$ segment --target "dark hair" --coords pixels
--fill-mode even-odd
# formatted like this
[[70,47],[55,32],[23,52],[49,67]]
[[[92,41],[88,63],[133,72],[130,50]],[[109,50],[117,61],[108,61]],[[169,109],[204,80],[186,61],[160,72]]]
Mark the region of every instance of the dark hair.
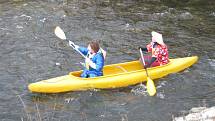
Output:
[[91,41],[89,44],[90,46],[94,51],[96,53],[99,51],[100,47],[97,41]]

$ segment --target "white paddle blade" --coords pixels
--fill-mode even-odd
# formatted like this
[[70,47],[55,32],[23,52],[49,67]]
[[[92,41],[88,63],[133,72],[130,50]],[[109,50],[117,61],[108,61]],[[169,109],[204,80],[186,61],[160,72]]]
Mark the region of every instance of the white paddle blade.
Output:
[[58,26],[56,27],[54,33],[55,31],[55,35],[61,39],[66,40],[66,38],[65,34],[62,29]]

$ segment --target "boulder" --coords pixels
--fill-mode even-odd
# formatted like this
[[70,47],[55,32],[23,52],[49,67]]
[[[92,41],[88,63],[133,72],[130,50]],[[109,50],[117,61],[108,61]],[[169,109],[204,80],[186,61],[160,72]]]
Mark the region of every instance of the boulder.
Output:
[[205,108],[207,107],[201,107],[197,108],[193,108],[189,111],[190,113],[185,116],[177,117],[174,118],[173,121],[215,121],[215,107]]

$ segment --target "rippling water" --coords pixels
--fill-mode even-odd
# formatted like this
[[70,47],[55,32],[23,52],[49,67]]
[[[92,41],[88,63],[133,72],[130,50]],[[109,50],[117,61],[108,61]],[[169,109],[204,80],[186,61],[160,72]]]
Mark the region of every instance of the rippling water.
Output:
[[[122,2],[109,0],[100,1],[92,0],[85,1],[73,0],[21,1],[23,0],[3,1],[0,4],[0,84],[1,88],[0,97],[0,118],[2,121],[25,120],[31,121],[50,120],[77,121],[81,120],[92,121],[163,121],[173,120],[171,118],[188,112],[190,108],[200,106],[215,106],[215,81],[215,51],[214,47],[215,43],[215,11],[213,1],[207,7],[195,5],[187,7],[180,3],[169,4],[169,1],[165,2],[159,2],[159,0],[149,1],[139,1],[127,0]],[[28,91],[27,87],[29,83],[35,82],[40,80],[67,74],[68,72],[81,69],[79,62],[84,61],[81,57],[69,47],[67,42],[60,40],[54,35],[53,30],[58,25],[64,29],[68,38],[72,40],[77,44],[85,46],[92,39],[99,39],[102,47],[106,49],[108,53],[106,63],[107,64],[136,60],[139,56],[137,46],[147,44],[150,40],[150,32],[153,30],[163,33],[164,40],[169,47],[171,58],[190,56],[195,55],[199,56],[199,61],[190,68],[178,73],[156,80],[157,92],[159,93],[154,97],[149,97],[146,92],[144,86],[139,85],[126,88],[107,90],[92,90],[81,92],[73,92],[49,95],[43,94],[34,94]]]

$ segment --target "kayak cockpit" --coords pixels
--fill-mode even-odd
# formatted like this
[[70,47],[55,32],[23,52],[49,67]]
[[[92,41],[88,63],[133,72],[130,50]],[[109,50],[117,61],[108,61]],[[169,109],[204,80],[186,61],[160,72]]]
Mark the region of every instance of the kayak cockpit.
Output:
[[[113,64],[104,66],[103,72],[104,76],[108,76],[110,75],[123,73],[135,71],[143,69],[143,67],[139,61],[133,61],[129,62],[121,63],[117,64]],[[72,72],[69,74],[77,77],[81,77],[80,76],[83,71],[74,71],[76,72]]]

